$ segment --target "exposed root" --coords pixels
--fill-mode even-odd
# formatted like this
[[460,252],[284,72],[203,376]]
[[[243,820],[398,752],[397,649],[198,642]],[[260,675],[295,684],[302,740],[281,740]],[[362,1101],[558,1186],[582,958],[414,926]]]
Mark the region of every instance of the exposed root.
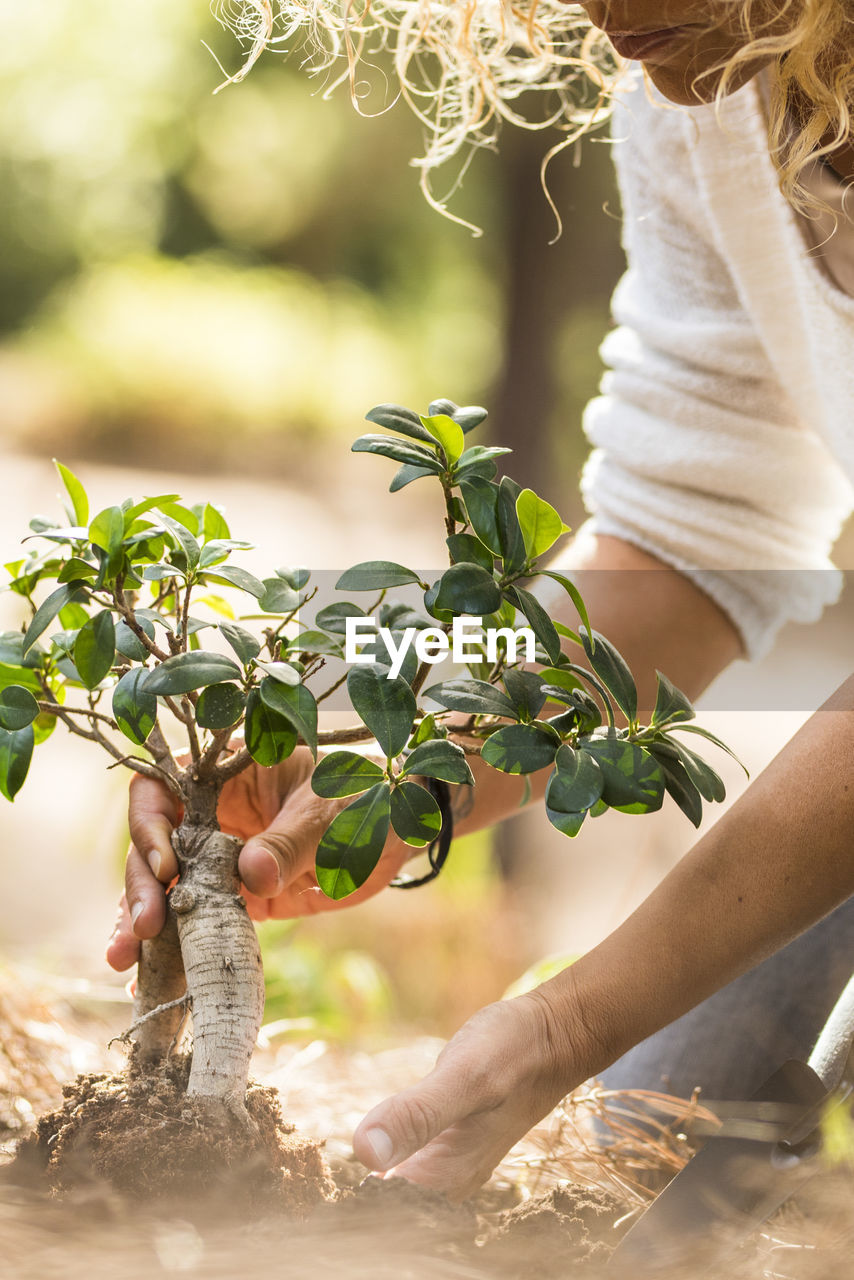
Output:
[[136,1031],[150,1020],[176,1008],[190,1009],[192,1001],[189,994],[185,993],[184,995],[174,1000],[161,1004],[138,1018],[123,1032],[109,1041],[107,1047],[109,1048],[115,1043],[128,1043]]

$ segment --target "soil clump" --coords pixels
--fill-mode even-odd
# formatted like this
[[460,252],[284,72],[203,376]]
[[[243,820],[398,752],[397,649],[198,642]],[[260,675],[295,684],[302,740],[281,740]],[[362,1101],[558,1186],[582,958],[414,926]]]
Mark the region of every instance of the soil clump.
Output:
[[106,1073],[83,1074],[63,1087],[63,1106],[42,1116],[33,1132],[21,1142],[9,1172],[10,1179],[60,1196],[98,1183],[138,1202],[180,1203],[185,1211],[203,1207],[205,1214],[224,1212],[246,1217],[278,1210],[303,1219],[318,1203],[337,1195],[319,1143],[299,1135],[283,1119],[276,1090],[252,1083],[246,1095],[246,1116],[238,1117],[185,1094],[190,1059],[174,1058],[155,1072]]

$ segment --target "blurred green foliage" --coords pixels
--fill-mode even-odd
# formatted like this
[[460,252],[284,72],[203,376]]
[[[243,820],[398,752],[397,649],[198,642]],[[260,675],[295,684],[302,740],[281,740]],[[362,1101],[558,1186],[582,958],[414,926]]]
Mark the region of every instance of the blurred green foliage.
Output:
[[[577,408],[596,387],[599,331],[574,314],[605,316],[603,302],[613,282],[615,230],[601,214],[611,183],[605,148],[586,147],[583,209],[571,206],[562,248],[549,249],[544,199],[535,182],[515,183],[503,156],[479,155],[454,206],[486,229],[480,241],[427,208],[408,160],[421,149],[418,127],[405,108],[382,111],[393,94],[378,73],[359,117],[342,88],[324,102],[321,84],[300,67],[300,53],[265,55],[244,83],[213,94],[223,77],[212,53],[233,71],[242,58],[232,36],[218,29],[204,0],[132,0],[106,7],[93,0],[42,0],[37,23],[23,5],[0,12],[0,394],[6,439],[22,447],[130,461],[168,459],[172,467],[257,467],[261,441],[267,468],[320,431],[348,439],[366,406],[379,400],[426,401],[439,381],[464,401],[487,399],[507,372],[513,273],[512,224],[531,210],[547,273],[565,273],[565,313],[547,320],[554,339],[554,406],[550,418],[571,441],[568,466],[581,460]],[[529,141],[538,158],[548,142],[539,136]]]

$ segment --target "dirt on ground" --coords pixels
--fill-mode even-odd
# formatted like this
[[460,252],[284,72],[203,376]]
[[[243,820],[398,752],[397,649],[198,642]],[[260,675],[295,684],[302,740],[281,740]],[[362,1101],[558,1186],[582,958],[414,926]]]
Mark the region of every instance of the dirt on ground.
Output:
[[139,1202],[180,1202],[188,1209],[198,1202],[206,1212],[226,1212],[245,1216],[280,1210],[296,1218],[305,1217],[318,1202],[334,1198],[335,1190],[318,1142],[296,1135],[293,1126],[284,1123],[276,1090],[253,1083],[246,1094],[246,1111],[235,1113],[185,1094],[191,1059],[179,1056],[154,1073],[137,1072],[132,1062],[128,1073],[87,1073],[63,1087],[64,1104],[40,1118],[32,1134],[21,1141],[7,1176],[18,1182],[57,1195],[100,1184]]

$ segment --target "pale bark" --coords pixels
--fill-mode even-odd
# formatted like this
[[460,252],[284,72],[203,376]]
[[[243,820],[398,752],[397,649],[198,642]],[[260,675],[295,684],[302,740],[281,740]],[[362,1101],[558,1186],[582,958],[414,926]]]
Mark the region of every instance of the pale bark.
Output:
[[193,1057],[188,1089],[189,1095],[221,1100],[234,1109],[242,1109],[247,1085],[249,1067],[263,1016],[264,996],[262,961],[256,933],[239,890],[237,867],[241,841],[209,828],[182,824],[174,838],[181,880],[170,896],[176,917],[193,1019]]
[[[135,1021],[186,993],[193,1023],[193,1055],[187,1094],[224,1103],[233,1111],[243,1112],[250,1062],[263,1016],[264,986],[261,956],[255,929],[241,896],[237,866],[242,842],[219,831],[216,820],[216,788],[198,784],[185,795],[185,819],[172,837],[179,868],[179,881],[168,896],[166,929],[156,938],[143,944],[138,975]],[[134,1032],[143,1062],[166,1059],[173,1046],[186,1010],[176,1006],[149,1017]]]

